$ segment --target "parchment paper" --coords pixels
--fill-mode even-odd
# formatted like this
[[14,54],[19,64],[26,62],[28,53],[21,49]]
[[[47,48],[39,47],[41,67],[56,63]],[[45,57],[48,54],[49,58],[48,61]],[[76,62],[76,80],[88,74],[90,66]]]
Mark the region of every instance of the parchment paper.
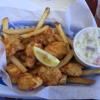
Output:
[[[74,2],[70,3],[62,9],[63,8],[56,9],[56,6],[52,3],[55,3],[51,0],[51,1],[47,0],[43,0],[43,3],[45,4],[39,4],[39,9],[37,10],[34,6],[33,12],[31,8],[31,10],[25,10],[13,8],[5,7],[0,7],[0,12],[3,11],[0,14],[0,22],[3,17],[9,17],[11,23],[9,23],[15,27],[19,27],[20,29],[20,24],[14,25],[13,21],[17,21],[25,23],[23,22],[28,21],[37,21],[40,17],[42,13],[43,9],[40,9],[47,6],[50,6],[49,5],[48,1],[51,3],[50,7],[52,7],[52,9],[50,15],[48,19],[48,21],[52,21],[53,22],[57,21],[61,23],[66,32],[66,34],[72,38],[74,37],[77,32],[86,27],[91,26],[96,26],[95,20],[94,19],[88,7],[87,6],[86,2],[83,0],[74,0]],[[92,97],[93,99],[93,91],[92,94],[86,95],[86,93],[84,96],[84,92],[87,91],[89,91],[91,87],[93,89],[94,86],[89,87],[85,86],[70,85],[64,86],[56,86],[42,87],[34,91],[30,92],[22,92],[18,90],[14,85],[12,90],[12,88],[11,84],[9,80],[9,78],[6,73],[5,75],[4,69],[6,66],[6,56],[4,47],[2,43],[0,43],[0,67],[1,73],[0,75],[5,83],[7,84],[10,89],[8,89],[8,93],[9,91],[8,95],[12,95],[10,94],[10,90],[12,94],[13,95],[17,97],[17,96],[21,98],[30,98],[37,97],[49,99],[68,99],[81,98],[80,94],[81,96],[82,94],[82,98],[88,98]],[[74,91],[78,92],[75,95],[74,93],[73,95]],[[55,2],[61,4],[56,0],[55,0]],[[62,2],[66,1],[67,0],[62,0]]]

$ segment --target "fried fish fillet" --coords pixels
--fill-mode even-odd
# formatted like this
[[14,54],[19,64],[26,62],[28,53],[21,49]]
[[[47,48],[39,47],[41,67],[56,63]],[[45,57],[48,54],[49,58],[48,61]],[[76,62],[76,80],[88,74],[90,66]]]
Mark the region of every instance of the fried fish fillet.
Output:
[[37,68],[35,69],[37,70],[33,70],[32,74],[33,72],[33,76],[35,74],[39,76],[39,78],[40,76],[43,81],[45,86],[46,85],[55,85],[59,84],[60,79],[62,78],[62,74],[60,70],[57,68],[52,68],[41,66]]
[[63,67],[61,67],[61,72],[68,75],[69,76],[80,76],[82,73],[82,69],[80,68],[82,68],[80,64],[76,63],[70,63],[68,64]]
[[45,48],[46,51],[58,58],[61,59],[66,55],[68,50],[67,47],[66,43],[62,42],[54,42],[50,44]]
[[41,78],[37,76],[33,76],[29,73],[26,73],[22,74],[19,78],[17,84],[18,82],[18,87],[19,89],[24,91],[25,90],[32,90],[36,88],[37,88],[43,84],[43,82]]
[[8,64],[6,68],[6,70],[10,76],[15,77],[19,77],[22,72],[21,71],[16,65],[12,64]]
[[3,43],[4,42],[7,54],[7,56],[11,56],[15,54],[17,51],[25,49],[24,48],[24,46],[21,42],[20,38],[16,35],[12,36],[13,35],[9,36],[7,34],[7,37],[3,39]]

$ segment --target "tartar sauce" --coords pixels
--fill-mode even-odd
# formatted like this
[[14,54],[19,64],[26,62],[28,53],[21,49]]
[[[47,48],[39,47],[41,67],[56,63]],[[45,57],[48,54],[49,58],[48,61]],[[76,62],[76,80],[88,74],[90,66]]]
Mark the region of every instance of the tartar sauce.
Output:
[[89,63],[97,65],[100,65],[100,30],[95,29],[97,30],[92,30],[91,32],[90,29],[88,33],[88,30],[86,33],[80,34],[79,38],[75,44],[77,50],[77,54],[79,54],[80,58],[81,56],[83,60]]

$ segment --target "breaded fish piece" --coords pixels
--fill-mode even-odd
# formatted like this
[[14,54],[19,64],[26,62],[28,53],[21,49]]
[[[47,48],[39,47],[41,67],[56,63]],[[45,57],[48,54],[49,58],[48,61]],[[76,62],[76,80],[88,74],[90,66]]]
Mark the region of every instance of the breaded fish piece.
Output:
[[32,90],[37,88],[43,84],[43,82],[41,78],[37,76],[33,76],[29,73],[26,73],[22,74],[19,78],[17,84],[18,82],[18,87],[19,89],[24,91],[25,90]]
[[19,77],[21,73],[22,74],[21,70],[16,66],[17,65],[12,64],[8,64],[6,68],[6,70],[11,77]]
[[33,68],[34,64],[35,66],[36,61],[35,57],[27,57],[26,56],[24,65],[29,68]]
[[4,42],[7,54],[7,56],[9,56],[14,55],[17,51],[25,49],[24,48],[24,46],[21,42],[20,38],[16,35],[12,36],[13,35],[9,36],[6,36],[8,37],[4,38],[3,42]]
[[58,58],[61,59],[66,55],[68,50],[67,47],[66,43],[62,42],[54,42],[50,44],[45,48],[46,51]]
[[33,46],[35,46],[41,48],[42,48],[42,45],[40,43],[30,42],[26,47],[25,51],[26,55],[26,56],[30,57],[34,57]]
[[33,70],[33,76],[35,74],[39,76],[39,78],[40,76],[43,81],[45,86],[46,85],[55,85],[59,84],[60,79],[62,78],[62,74],[60,70],[57,68],[52,68],[41,66],[38,68],[39,69]]
[[61,67],[61,72],[68,75],[69,76],[80,76],[82,73],[82,69],[80,68],[82,68],[80,64],[76,63],[70,63],[68,64],[63,67]]

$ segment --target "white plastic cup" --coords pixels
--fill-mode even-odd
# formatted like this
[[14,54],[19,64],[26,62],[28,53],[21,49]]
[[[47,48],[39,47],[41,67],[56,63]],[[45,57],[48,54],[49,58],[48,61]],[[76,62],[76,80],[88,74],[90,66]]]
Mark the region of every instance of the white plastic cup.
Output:
[[[84,65],[87,66],[96,68],[100,68],[100,65],[98,65],[91,63],[87,61],[85,60],[87,59],[84,60],[82,55],[80,53],[77,47],[76,48],[76,43],[81,40],[83,39],[82,36],[83,35],[87,33],[90,33],[90,35],[92,31],[93,32],[97,30],[97,32],[99,32],[100,34],[100,28],[96,27],[88,27],[86,28],[85,28],[78,32],[74,38],[73,45],[74,50],[75,54],[75,56],[78,61],[79,62]],[[85,46],[83,44],[80,45]],[[83,52],[82,50],[81,53]]]

